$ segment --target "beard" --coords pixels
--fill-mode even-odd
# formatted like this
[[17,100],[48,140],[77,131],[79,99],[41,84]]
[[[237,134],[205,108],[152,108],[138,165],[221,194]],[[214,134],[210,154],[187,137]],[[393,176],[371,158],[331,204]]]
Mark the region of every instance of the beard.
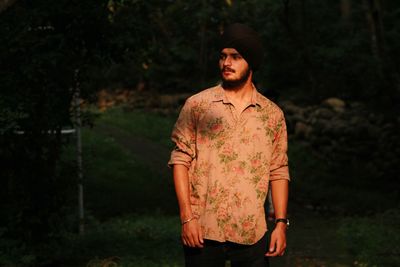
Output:
[[[236,79],[232,80],[228,80],[223,77],[223,75],[221,75],[222,81],[222,87],[226,89],[232,89],[237,88],[245,84],[249,77],[250,73],[250,69],[249,67]],[[222,72],[225,70],[223,69],[220,71]]]

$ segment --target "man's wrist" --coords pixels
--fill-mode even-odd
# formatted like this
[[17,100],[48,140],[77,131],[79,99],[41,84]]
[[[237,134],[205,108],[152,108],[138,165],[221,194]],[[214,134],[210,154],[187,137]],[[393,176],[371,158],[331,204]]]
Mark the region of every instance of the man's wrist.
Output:
[[192,216],[184,220],[181,220],[181,225],[183,225],[193,220],[197,219],[197,216]]
[[183,209],[182,208],[180,212],[180,216],[181,222],[182,222],[194,216],[192,209],[188,206]]
[[289,227],[290,223],[289,224],[289,219],[285,218],[277,218],[275,221],[276,228],[278,226],[282,227],[282,225],[285,229]]

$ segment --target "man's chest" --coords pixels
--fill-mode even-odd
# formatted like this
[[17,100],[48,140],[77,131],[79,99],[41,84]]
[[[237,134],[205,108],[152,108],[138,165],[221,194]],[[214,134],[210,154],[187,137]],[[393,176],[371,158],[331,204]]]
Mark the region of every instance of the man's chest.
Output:
[[245,151],[251,150],[255,152],[268,150],[272,146],[274,135],[274,122],[272,117],[266,111],[253,106],[247,108],[239,114],[229,105],[224,105],[221,107],[208,109],[199,117],[196,126],[196,133],[198,144],[204,148],[214,149],[218,149],[222,147],[231,146],[235,149],[241,149]]

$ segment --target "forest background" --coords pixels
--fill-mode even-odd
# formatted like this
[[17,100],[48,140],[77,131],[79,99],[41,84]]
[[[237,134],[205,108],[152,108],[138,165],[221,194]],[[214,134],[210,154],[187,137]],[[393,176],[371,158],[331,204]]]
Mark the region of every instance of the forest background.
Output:
[[[247,23],[258,31],[264,43],[266,54],[263,66],[255,75],[256,85],[262,93],[279,104],[287,116],[292,178],[290,215],[310,226],[311,231],[304,229],[295,235],[293,244],[311,250],[290,253],[280,266],[400,266],[399,231],[396,226],[400,225],[398,182],[400,145],[400,119],[398,103],[400,99],[400,2],[393,0],[337,0],[333,1],[303,0],[195,1],[141,0],[60,0],[54,1],[0,0],[0,159],[2,163],[0,183],[0,266],[124,266],[180,266],[179,229],[176,203],[168,169],[161,167],[171,146],[168,140],[170,131],[185,97],[218,82],[218,37],[225,25],[234,22]],[[84,222],[79,221],[77,206],[78,169],[75,158],[74,137],[62,135],[63,128],[76,128],[73,101],[79,88],[83,122],[83,160],[86,217]],[[326,243],[324,231],[329,233],[326,238],[338,237],[338,244],[316,250],[314,240],[303,238],[306,233],[322,237],[317,243]],[[333,259],[328,250],[342,248],[343,259]],[[79,234],[77,226],[83,222],[87,229],[85,235]],[[157,254],[150,251],[156,247],[164,252]]]

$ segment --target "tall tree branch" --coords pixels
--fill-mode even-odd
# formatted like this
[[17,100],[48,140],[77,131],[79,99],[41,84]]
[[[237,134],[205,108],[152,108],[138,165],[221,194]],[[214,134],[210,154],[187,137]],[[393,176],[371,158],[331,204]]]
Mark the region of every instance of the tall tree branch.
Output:
[[18,0],[0,0],[0,13],[2,13],[4,11],[16,2]]

